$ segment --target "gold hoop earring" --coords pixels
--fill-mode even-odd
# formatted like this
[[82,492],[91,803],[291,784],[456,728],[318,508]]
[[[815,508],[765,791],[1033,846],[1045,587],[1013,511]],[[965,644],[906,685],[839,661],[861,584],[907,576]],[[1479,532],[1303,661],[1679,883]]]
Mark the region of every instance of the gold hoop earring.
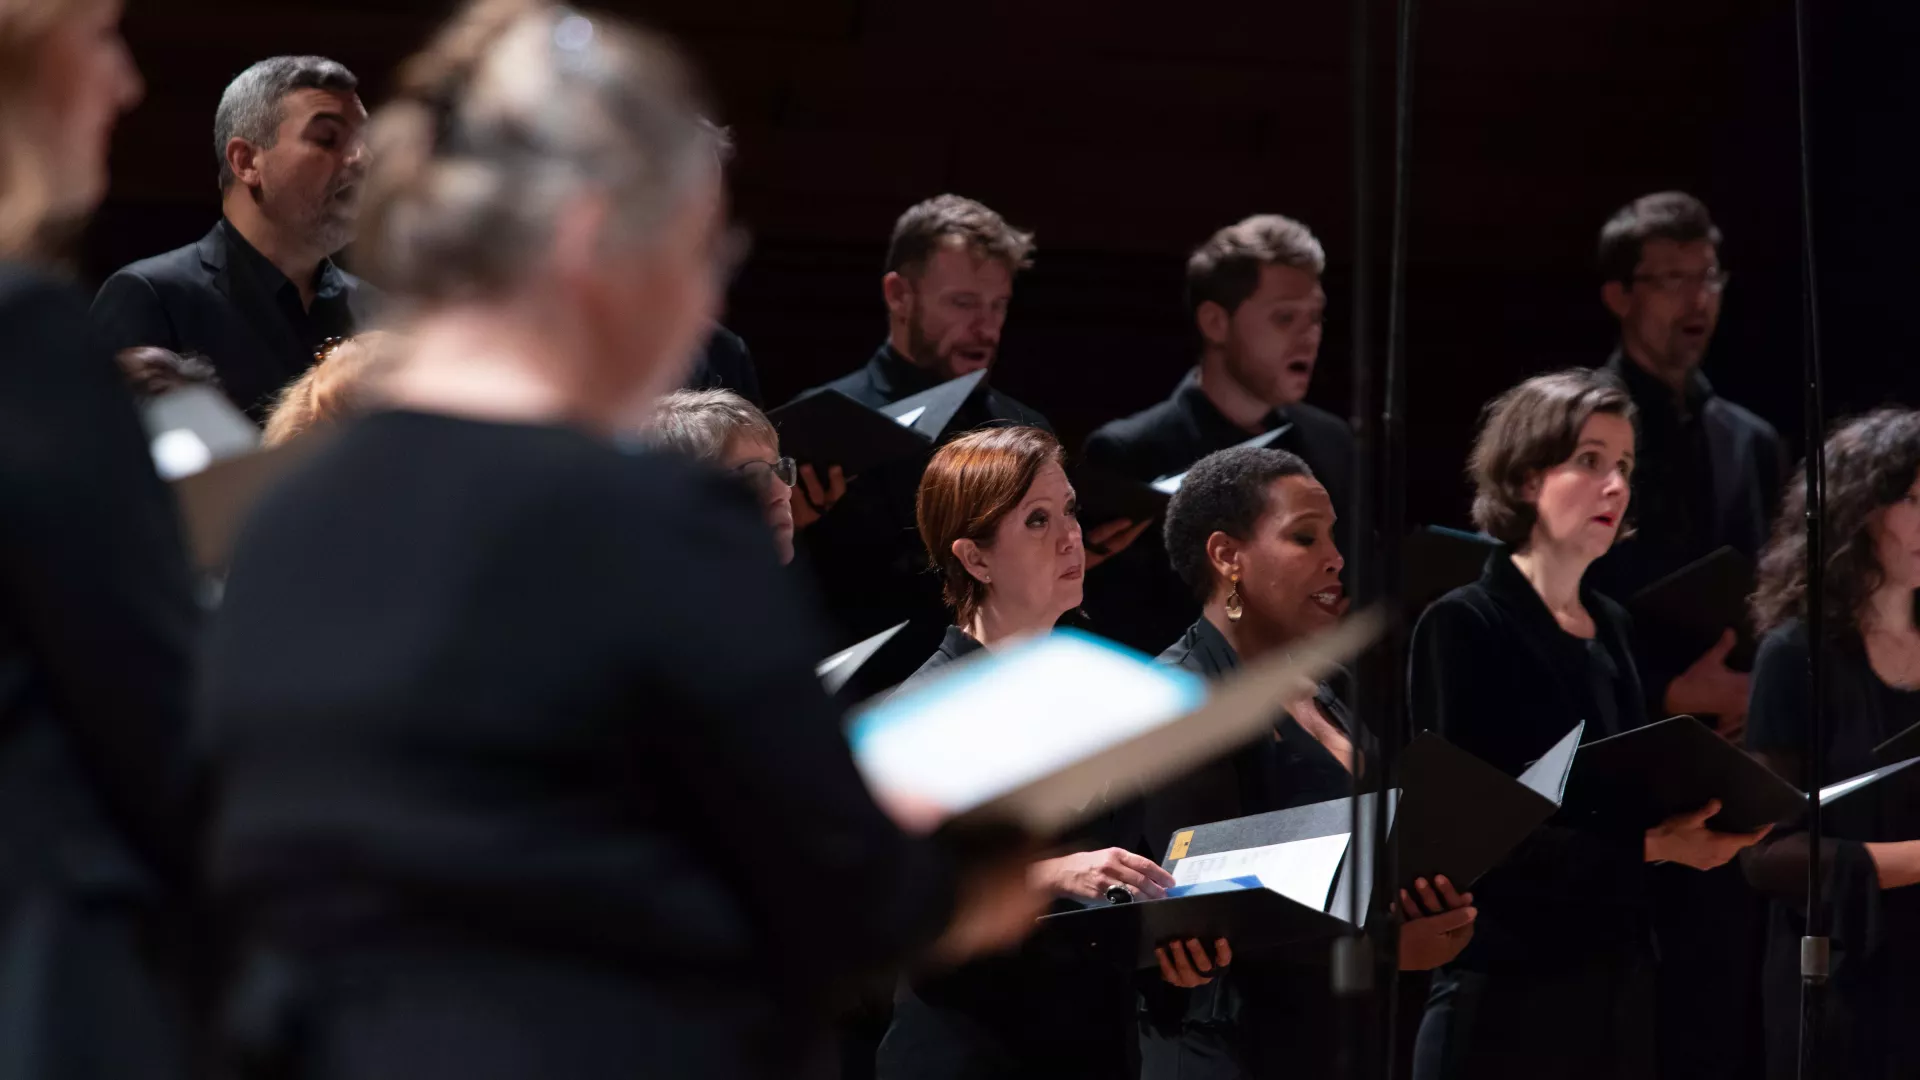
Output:
[[1237,572],[1230,575],[1230,580],[1232,587],[1224,606],[1224,612],[1229,622],[1237,622],[1242,618],[1244,610],[1238,587],[1239,583],[1239,576]]

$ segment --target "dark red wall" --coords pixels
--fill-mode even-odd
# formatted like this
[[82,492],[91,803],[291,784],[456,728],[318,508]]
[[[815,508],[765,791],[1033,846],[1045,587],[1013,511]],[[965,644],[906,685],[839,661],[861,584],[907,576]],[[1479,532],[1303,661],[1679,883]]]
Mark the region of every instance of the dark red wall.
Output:
[[[1096,423],[1161,398],[1190,359],[1179,293],[1184,252],[1215,227],[1260,210],[1303,218],[1329,247],[1332,321],[1313,400],[1345,412],[1354,199],[1350,168],[1349,7],[1329,0],[1064,0],[931,4],[899,0],[661,0],[618,6],[676,34],[703,63],[741,147],[732,178],[738,215],[755,233],[755,254],[734,292],[728,321],[749,339],[775,401],[860,363],[883,335],[877,269],[892,220],[910,202],[947,189],[978,197],[1039,234],[1040,264],[1019,286],[998,381],[1051,416],[1073,443]],[[1729,239],[1725,255],[1735,277],[1708,370],[1722,390],[1796,433],[1800,326],[1791,17],[1785,0],[1424,0],[1419,23],[1408,294],[1412,519],[1458,522],[1466,506],[1458,472],[1478,404],[1527,372],[1602,359],[1612,344],[1591,267],[1595,231],[1615,206],[1644,191],[1682,186],[1709,201]],[[89,273],[196,238],[217,212],[209,128],[224,82],[253,59],[281,52],[323,52],[355,68],[374,107],[397,60],[420,43],[446,5],[415,0],[149,0],[126,23],[150,91],[117,137],[114,191],[89,240]],[[1913,127],[1889,28],[1861,18],[1821,39],[1835,206],[1831,266],[1843,287],[1832,318],[1851,355],[1832,355],[1838,405],[1863,405],[1894,391],[1907,365],[1896,312],[1912,274],[1893,253],[1914,217],[1885,185],[1860,180],[1888,162],[1887,132]],[[1376,121],[1381,207],[1385,210],[1388,85],[1381,81]],[[1378,6],[1379,56],[1388,75],[1391,7]]]

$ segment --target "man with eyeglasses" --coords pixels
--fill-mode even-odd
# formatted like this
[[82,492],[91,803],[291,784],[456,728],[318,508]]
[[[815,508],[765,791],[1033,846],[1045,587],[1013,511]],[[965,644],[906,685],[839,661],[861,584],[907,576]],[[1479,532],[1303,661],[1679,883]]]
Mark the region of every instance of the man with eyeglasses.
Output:
[[[1726,545],[1753,560],[1767,539],[1788,466],[1783,443],[1773,427],[1754,413],[1718,395],[1699,370],[1719,317],[1729,276],[1719,260],[1722,236],[1702,201],[1682,192],[1663,192],[1638,198],[1612,215],[1600,232],[1601,298],[1620,324],[1620,343],[1606,365],[1625,382],[1638,409],[1638,450],[1630,512],[1636,532],[1593,566],[1586,579],[1595,589],[1624,602],[1646,586]],[[1713,1078],[1757,1077],[1760,1071],[1757,984],[1764,905],[1745,884],[1736,865],[1712,872],[1654,877],[1661,949],[1661,1075]],[[1695,714],[1737,740],[1746,710],[1748,675],[1728,668],[1732,631],[1701,656],[1696,642],[1669,640],[1660,626],[1636,625],[1635,657],[1655,715]]]

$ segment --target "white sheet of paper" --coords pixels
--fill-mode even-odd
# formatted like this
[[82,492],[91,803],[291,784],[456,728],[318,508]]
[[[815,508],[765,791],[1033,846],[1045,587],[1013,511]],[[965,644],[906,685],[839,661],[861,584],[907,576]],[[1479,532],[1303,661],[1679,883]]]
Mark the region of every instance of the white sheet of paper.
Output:
[[1920,761],[1920,758],[1910,758],[1833,784],[1821,789],[1820,796],[1822,803],[1832,801],[1905,769]]
[[1184,858],[1175,863],[1173,875],[1176,885],[1190,885],[1250,875],[1258,877],[1263,886],[1303,905],[1325,911],[1339,867],[1349,845],[1350,833],[1339,833],[1326,836]]
[[1180,717],[1200,705],[1207,691],[1204,682],[1184,671],[1156,665],[1085,637],[1062,632],[975,663],[936,684],[895,697],[857,721],[852,739],[859,767],[873,788],[913,793],[955,811],[976,806],[1062,769],[1102,749]]

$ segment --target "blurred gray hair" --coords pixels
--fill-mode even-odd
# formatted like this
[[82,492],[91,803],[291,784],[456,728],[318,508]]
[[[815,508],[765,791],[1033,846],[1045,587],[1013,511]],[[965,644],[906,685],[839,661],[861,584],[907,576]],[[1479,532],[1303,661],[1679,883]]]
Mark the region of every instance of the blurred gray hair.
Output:
[[657,405],[647,437],[652,444],[702,461],[717,462],[734,439],[743,436],[762,443],[778,452],[778,434],[763,412],[739,395],[724,389],[680,390],[665,396]]
[[469,302],[509,294],[530,275],[566,206],[589,193],[607,198],[612,210],[603,239],[611,244],[646,244],[690,205],[689,198],[720,169],[716,131],[693,71],[670,42],[614,17],[588,16],[545,0],[473,0],[400,70],[396,99],[378,110],[371,122],[369,144],[374,161],[363,198],[356,248],[359,270],[393,296],[415,303]]
[[284,118],[283,99],[297,90],[314,89],[345,93],[357,92],[358,81],[354,74],[339,62],[319,56],[278,56],[253,64],[227,85],[216,110],[214,144],[219,166],[219,186],[223,193],[237,180],[227,161],[226,146],[236,136],[260,148],[271,148],[277,141],[278,129]]

